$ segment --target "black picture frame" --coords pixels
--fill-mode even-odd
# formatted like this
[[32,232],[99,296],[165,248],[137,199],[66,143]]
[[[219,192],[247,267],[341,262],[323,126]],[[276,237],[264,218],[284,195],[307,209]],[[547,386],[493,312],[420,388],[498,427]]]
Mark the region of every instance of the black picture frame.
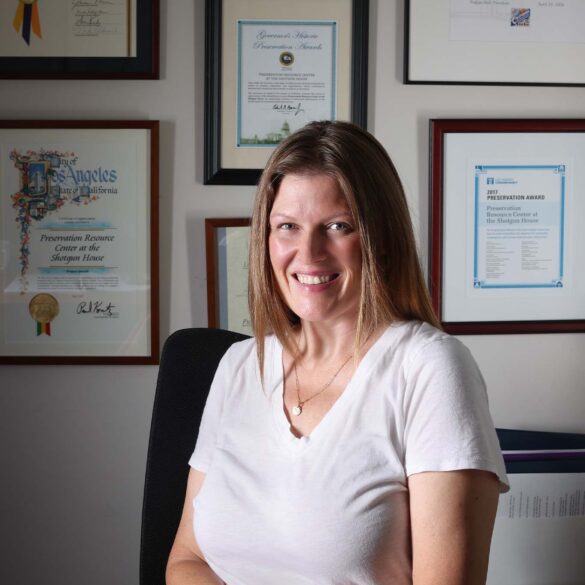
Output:
[[0,56],[0,79],[159,79],[160,0],[137,0],[136,19],[136,57],[12,57]]
[[[405,0],[404,15],[404,53],[403,84],[424,85],[528,86],[547,87],[585,87],[585,74],[581,65],[585,52],[582,42],[566,42],[564,48],[558,49],[563,43],[552,41],[510,43],[494,40],[454,41],[452,51],[449,50],[449,23],[445,23],[440,15],[431,12],[438,10],[450,13],[449,2],[428,3],[423,0]],[[423,51],[415,58],[417,39],[422,39]],[[492,67],[501,65],[500,75],[486,74]],[[414,5],[419,5],[419,14],[424,14],[424,21],[415,17],[413,9]],[[546,15],[539,14],[540,21],[547,20]],[[467,55],[467,61],[457,59],[462,55]],[[553,3],[548,3],[542,10],[553,7]],[[513,59],[506,59],[503,55],[512,55]],[[515,45],[511,50],[510,45]]]
[[[225,168],[221,161],[222,97],[222,0],[206,0],[205,93],[205,139],[204,184],[211,185],[255,185],[262,173],[262,168]],[[351,77],[351,121],[365,129],[367,125],[368,46],[369,12],[369,0],[352,0]],[[271,0],[271,5],[275,5],[277,1]]]

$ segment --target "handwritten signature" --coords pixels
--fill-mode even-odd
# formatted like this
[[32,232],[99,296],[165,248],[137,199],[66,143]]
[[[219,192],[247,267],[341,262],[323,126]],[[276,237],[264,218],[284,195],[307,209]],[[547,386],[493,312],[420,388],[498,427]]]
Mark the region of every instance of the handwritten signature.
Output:
[[73,0],[71,8],[73,9],[83,7],[97,7],[104,4],[109,5],[115,6],[120,4],[120,0]]
[[299,101],[298,105],[284,104],[273,104],[272,109],[276,111],[294,112],[295,117],[300,113],[304,113],[305,110],[301,107],[301,103]]
[[113,310],[116,307],[110,302],[106,303],[103,301],[81,301],[77,306],[76,310],[77,314],[93,314],[112,317],[118,314],[113,312]]

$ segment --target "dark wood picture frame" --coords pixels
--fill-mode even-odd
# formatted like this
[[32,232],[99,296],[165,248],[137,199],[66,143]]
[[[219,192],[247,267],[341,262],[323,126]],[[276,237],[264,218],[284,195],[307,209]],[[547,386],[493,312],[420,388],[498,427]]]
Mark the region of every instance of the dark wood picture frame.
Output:
[[0,56],[0,79],[159,79],[160,7],[160,0],[137,0],[136,21],[136,57],[14,57]]
[[[430,197],[429,220],[430,229],[429,248],[429,279],[431,296],[434,308],[444,328],[448,333],[464,335],[469,334],[557,333],[585,332],[585,314],[568,319],[544,320],[535,315],[530,319],[516,320],[480,321],[446,321],[443,314],[445,295],[444,276],[445,254],[445,209],[448,204],[449,194],[445,192],[445,179],[446,175],[445,162],[445,136],[455,133],[488,133],[501,134],[504,138],[508,135],[530,133],[585,133],[585,119],[431,119],[430,124]],[[461,232],[465,231],[465,226],[461,226]]]
[[218,247],[217,232],[218,228],[241,227],[249,227],[251,223],[251,218],[205,218],[206,261],[207,289],[208,327],[213,328],[217,328],[221,327],[220,320],[220,295],[227,294],[227,290],[223,292],[219,276]]
[[[262,173],[262,168],[224,168],[221,158],[222,100],[222,0],[206,0],[206,50],[205,61],[206,65],[205,106],[205,145],[204,184],[241,185],[255,185]],[[351,121],[365,129],[367,125],[368,46],[369,12],[369,0],[352,0],[351,81]]]
[[146,264],[149,272],[146,279],[148,289],[149,327],[147,333],[149,351],[141,355],[0,355],[0,364],[67,364],[150,365],[158,364],[160,355],[159,306],[159,120],[0,120],[0,132],[4,130],[89,130],[145,130],[149,133],[145,143],[146,157],[146,170],[149,192],[145,193],[144,210],[148,217],[148,225],[144,226],[145,235],[149,243],[149,259]]

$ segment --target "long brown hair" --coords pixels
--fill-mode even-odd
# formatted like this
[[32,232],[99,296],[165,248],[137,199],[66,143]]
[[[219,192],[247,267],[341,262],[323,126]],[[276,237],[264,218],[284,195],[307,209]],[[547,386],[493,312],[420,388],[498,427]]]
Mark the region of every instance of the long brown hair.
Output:
[[255,200],[251,231],[249,263],[249,304],[253,330],[256,337],[260,371],[263,372],[265,336],[273,332],[292,355],[298,354],[293,331],[300,320],[284,302],[274,276],[268,251],[269,217],[282,180],[288,174],[326,174],[335,179],[344,195],[360,237],[362,254],[361,295],[355,344],[357,348],[376,327],[397,320],[420,320],[441,327],[432,307],[419,262],[411,220],[403,188],[393,163],[382,145],[369,133],[350,123],[337,121],[311,122],[281,142],[274,151],[261,177]]

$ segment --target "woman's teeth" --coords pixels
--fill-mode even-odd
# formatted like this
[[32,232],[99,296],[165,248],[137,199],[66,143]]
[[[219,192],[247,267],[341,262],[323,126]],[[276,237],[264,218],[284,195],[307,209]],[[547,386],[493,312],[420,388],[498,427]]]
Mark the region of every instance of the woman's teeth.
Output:
[[298,281],[302,284],[308,285],[312,285],[321,284],[329,282],[337,276],[335,274],[329,275],[324,275],[318,276],[297,274],[296,276]]

